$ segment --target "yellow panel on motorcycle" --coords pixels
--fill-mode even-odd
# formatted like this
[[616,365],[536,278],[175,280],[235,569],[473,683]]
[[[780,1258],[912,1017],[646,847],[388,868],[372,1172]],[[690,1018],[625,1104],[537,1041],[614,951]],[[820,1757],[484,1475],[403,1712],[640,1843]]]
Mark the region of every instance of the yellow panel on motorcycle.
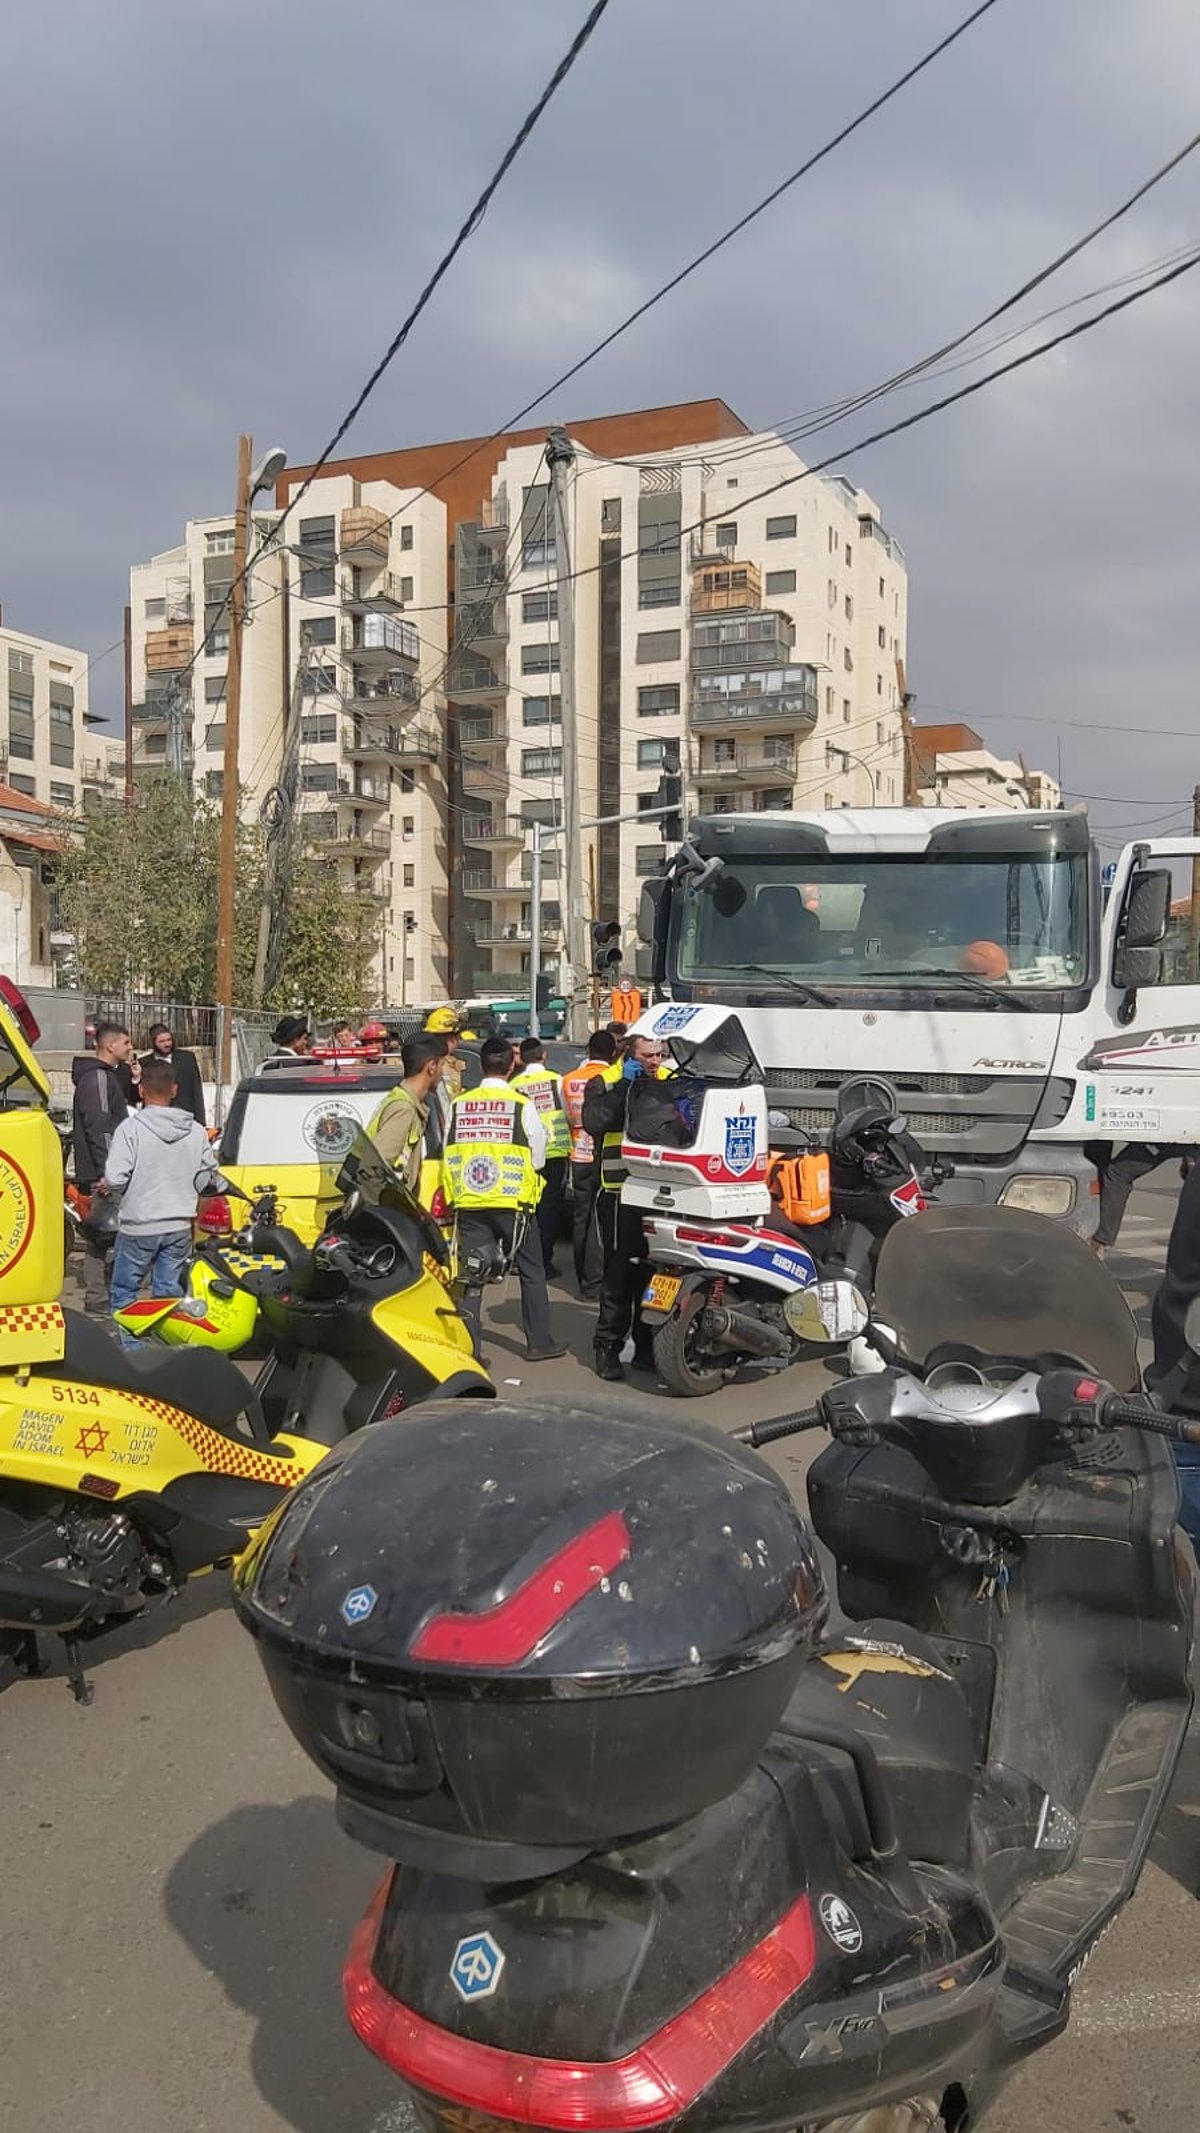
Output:
[[66,1327],[63,1312],[57,1303],[0,1305],[0,1366],[12,1367],[18,1364],[61,1360],[65,1352]]
[[[0,1166],[0,1309],[10,1305],[54,1304],[61,1293],[64,1274],[63,1165],[60,1141],[45,1110],[31,1109],[5,1111]],[[61,1349],[46,1348],[45,1356],[61,1355]]]

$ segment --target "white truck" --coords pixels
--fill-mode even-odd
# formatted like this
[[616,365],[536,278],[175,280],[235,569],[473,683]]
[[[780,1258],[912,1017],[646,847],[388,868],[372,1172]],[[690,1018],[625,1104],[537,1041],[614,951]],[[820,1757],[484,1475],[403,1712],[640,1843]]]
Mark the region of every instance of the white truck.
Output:
[[684,1004],[720,1001],[736,1009],[764,1071],[769,1108],[817,1136],[858,1105],[879,1101],[906,1115],[918,1140],[955,1168],[938,1196],[948,1202],[1001,1202],[1068,1220],[1085,1235],[1095,1226],[1097,1160],[1119,1142],[1200,1144],[1200,989],[1192,876],[1200,839],[1179,836],[1129,844],[1104,876],[1084,813],[912,809],[717,814],[697,820],[664,875],[645,882],[639,924],[659,996]]

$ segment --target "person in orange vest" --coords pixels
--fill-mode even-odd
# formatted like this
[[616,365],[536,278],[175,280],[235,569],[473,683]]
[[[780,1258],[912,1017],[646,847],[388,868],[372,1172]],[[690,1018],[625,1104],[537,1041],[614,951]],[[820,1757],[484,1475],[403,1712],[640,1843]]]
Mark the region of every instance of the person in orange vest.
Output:
[[589,1301],[599,1301],[603,1266],[603,1252],[594,1208],[599,1181],[598,1153],[593,1139],[582,1126],[582,1107],[588,1082],[616,1060],[616,1041],[607,1029],[589,1036],[584,1062],[562,1077],[562,1098],[571,1134],[570,1170],[573,1211],[573,1255],[580,1296]]

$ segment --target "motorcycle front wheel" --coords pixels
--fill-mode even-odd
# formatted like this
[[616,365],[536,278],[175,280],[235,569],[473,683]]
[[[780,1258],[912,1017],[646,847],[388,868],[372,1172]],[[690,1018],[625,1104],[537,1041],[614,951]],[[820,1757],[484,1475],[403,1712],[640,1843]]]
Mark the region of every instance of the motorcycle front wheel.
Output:
[[702,1397],[719,1390],[737,1368],[737,1358],[727,1352],[704,1347],[701,1335],[701,1323],[706,1306],[705,1291],[697,1289],[690,1292],[674,1309],[654,1337],[654,1356],[657,1373],[670,1390],[683,1397]]

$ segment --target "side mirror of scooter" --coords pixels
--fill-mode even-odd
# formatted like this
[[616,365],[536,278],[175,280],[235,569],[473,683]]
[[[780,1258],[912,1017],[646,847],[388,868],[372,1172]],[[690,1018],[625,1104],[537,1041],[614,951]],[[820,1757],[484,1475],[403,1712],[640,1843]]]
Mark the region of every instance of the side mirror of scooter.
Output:
[[813,1345],[839,1346],[855,1339],[865,1331],[870,1316],[863,1293],[850,1280],[834,1278],[814,1285],[787,1298],[783,1307],[784,1317],[791,1331]]

